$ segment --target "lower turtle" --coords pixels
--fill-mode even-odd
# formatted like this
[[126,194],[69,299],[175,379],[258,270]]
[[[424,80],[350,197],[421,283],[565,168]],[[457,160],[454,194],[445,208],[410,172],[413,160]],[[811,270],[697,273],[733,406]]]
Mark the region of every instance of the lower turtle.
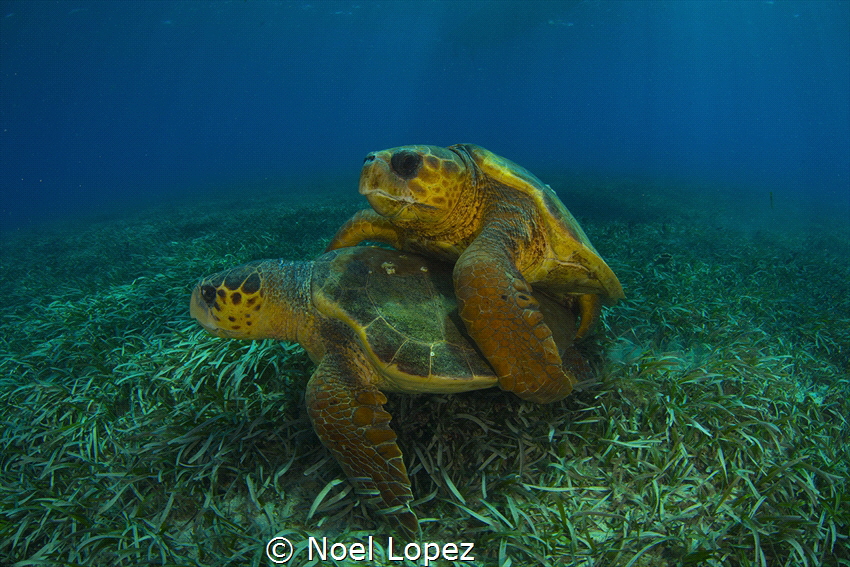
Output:
[[397,147],[368,154],[361,173],[359,189],[373,208],[360,211],[341,227],[327,248],[331,250],[377,240],[398,249],[454,262],[453,280],[461,317],[469,333],[499,376],[499,385],[525,399],[542,403],[559,400],[569,394],[577,380],[563,365],[549,328],[532,293],[532,284],[569,303],[576,297],[581,308],[577,339],[587,335],[598,320],[602,304],[612,305],[624,295],[620,282],[589,241],[579,224],[550,187],[523,167],[474,144],[457,144],[447,148],[419,145]]
[[[383,392],[422,393],[455,393],[494,387],[499,379],[467,333],[459,317],[452,285],[452,266],[412,254],[374,247],[352,247],[325,254],[313,261],[262,260],[245,264],[202,279],[191,293],[190,313],[209,333],[221,337],[252,340],[269,338],[300,343],[317,365],[306,387],[306,404],[314,430],[341,467],[359,495],[411,537],[419,533],[418,519],[410,506],[413,495],[397,437],[390,425],[391,416],[383,407],[387,400]],[[539,292],[534,294],[570,373],[589,376],[589,366],[573,345],[578,306],[566,307]]]

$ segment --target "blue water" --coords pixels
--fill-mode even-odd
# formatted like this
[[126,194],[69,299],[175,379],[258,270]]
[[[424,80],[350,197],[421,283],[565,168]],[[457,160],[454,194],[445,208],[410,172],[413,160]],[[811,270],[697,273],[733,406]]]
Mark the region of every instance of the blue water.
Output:
[[841,212],[850,204],[850,3],[845,1],[655,2],[306,2],[38,1],[0,2],[0,230],[180,197],[200,200],[218,188],[266,184],[289,188],[327,182],[340,190],[355,192],[361,159],[368,151],[406,144],[477,143],[534,170],[684,180],[683,187],[713,184],[725,191],[788,193],[799,201]]

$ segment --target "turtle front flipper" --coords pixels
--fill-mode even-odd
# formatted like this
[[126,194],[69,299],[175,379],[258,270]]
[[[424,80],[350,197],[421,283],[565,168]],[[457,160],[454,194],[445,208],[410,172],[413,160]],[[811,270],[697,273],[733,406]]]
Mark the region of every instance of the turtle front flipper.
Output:
[[326,252],[342,248],[355,246],[364,241],[375,241],[385,243],[397,249],[401,249],[402,245],[399,229],[374,211],[369,208],[355,213],[337,232],[327,247]]
[[410,483],[394,431],[388,426],[392,416],[382,408],[387,399],[366,377],[372,377],[374,371],[361,351],[347,348],[345,352],[328,352],[312,375],[306,390],[307,407],[314,429],[322,442],[331,452],[359,494],[364,497],[382,513],[391,516],[411,539],[415,537],[419,530],[417,518],[408,505],[413,498]]
[[546,323],[538,302],[532,294],[531,287],[516,267],[511,257],[512,242],[507,235],[485,231],[462,253],[454,268],[453,277],[459,312],[468,332],[498,375],[501,389],[513,392],[524,399],[540,403],[549,403],[566,397],[573,389],[576,378],[565,370],[550,328]]

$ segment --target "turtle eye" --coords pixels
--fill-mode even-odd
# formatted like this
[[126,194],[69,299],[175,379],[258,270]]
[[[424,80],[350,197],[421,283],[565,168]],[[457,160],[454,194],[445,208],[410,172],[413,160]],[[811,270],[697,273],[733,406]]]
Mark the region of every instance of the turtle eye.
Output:
[[396,174],[403,178],[408,179],[415,177],[422,163],[422,158],[418,153],[408,150],[402,150],[393,155],[390,162],[391,167]]
[[201,286],[201,295],[203,299],[208,305],[212,305],[216,298],[216,290],[213,286],[207,285]]

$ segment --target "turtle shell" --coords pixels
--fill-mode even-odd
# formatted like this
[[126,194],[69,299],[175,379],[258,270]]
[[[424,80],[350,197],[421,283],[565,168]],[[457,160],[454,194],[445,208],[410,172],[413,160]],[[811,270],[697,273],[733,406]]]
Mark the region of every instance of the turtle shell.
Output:
[[468,336],[458,315],[451,280],[451,266],[427,260],[418,256],[379,248],[360,247],[343,249],[326,255],[315,261],[312,284],[314,304],[323,315],[342,321],[354,331],[365,351],[385,381],[378,387],[389,391],[450,393],[490,387],[497,383],[496,376]]
[[[362,347],[380,376],[379,388],[385,391],[451,393],[485,388],[497,385],[497,376],[468,335],[458,314],[451,276],[453,266],[411,254],[374,247],[355,247],[341,249],[324,255],[313,263],[312,290],[314,304],[321,315],[341,321],[353,330]],[[547,319],[557,331],[556,341],[565,348],[574,332],[572,314],[545,296],[538,296]]]
[[612,304],[624,296],[620,282],[613,272],[602,259],[577,221],[549,186],[523,167],[474,144],[460,144],[449,147],[454,151],[465,153],[483,175],[492,181],[517,191],[530,198],[539,214],[538,219],[555,257],[540,264],[534,271],[540,274],[539,278],[532,274],[526,274],[528,281],[545,281],[548,286],[557,289],[557,282],[565,281],[572,292],[598,293],[606,304]]

